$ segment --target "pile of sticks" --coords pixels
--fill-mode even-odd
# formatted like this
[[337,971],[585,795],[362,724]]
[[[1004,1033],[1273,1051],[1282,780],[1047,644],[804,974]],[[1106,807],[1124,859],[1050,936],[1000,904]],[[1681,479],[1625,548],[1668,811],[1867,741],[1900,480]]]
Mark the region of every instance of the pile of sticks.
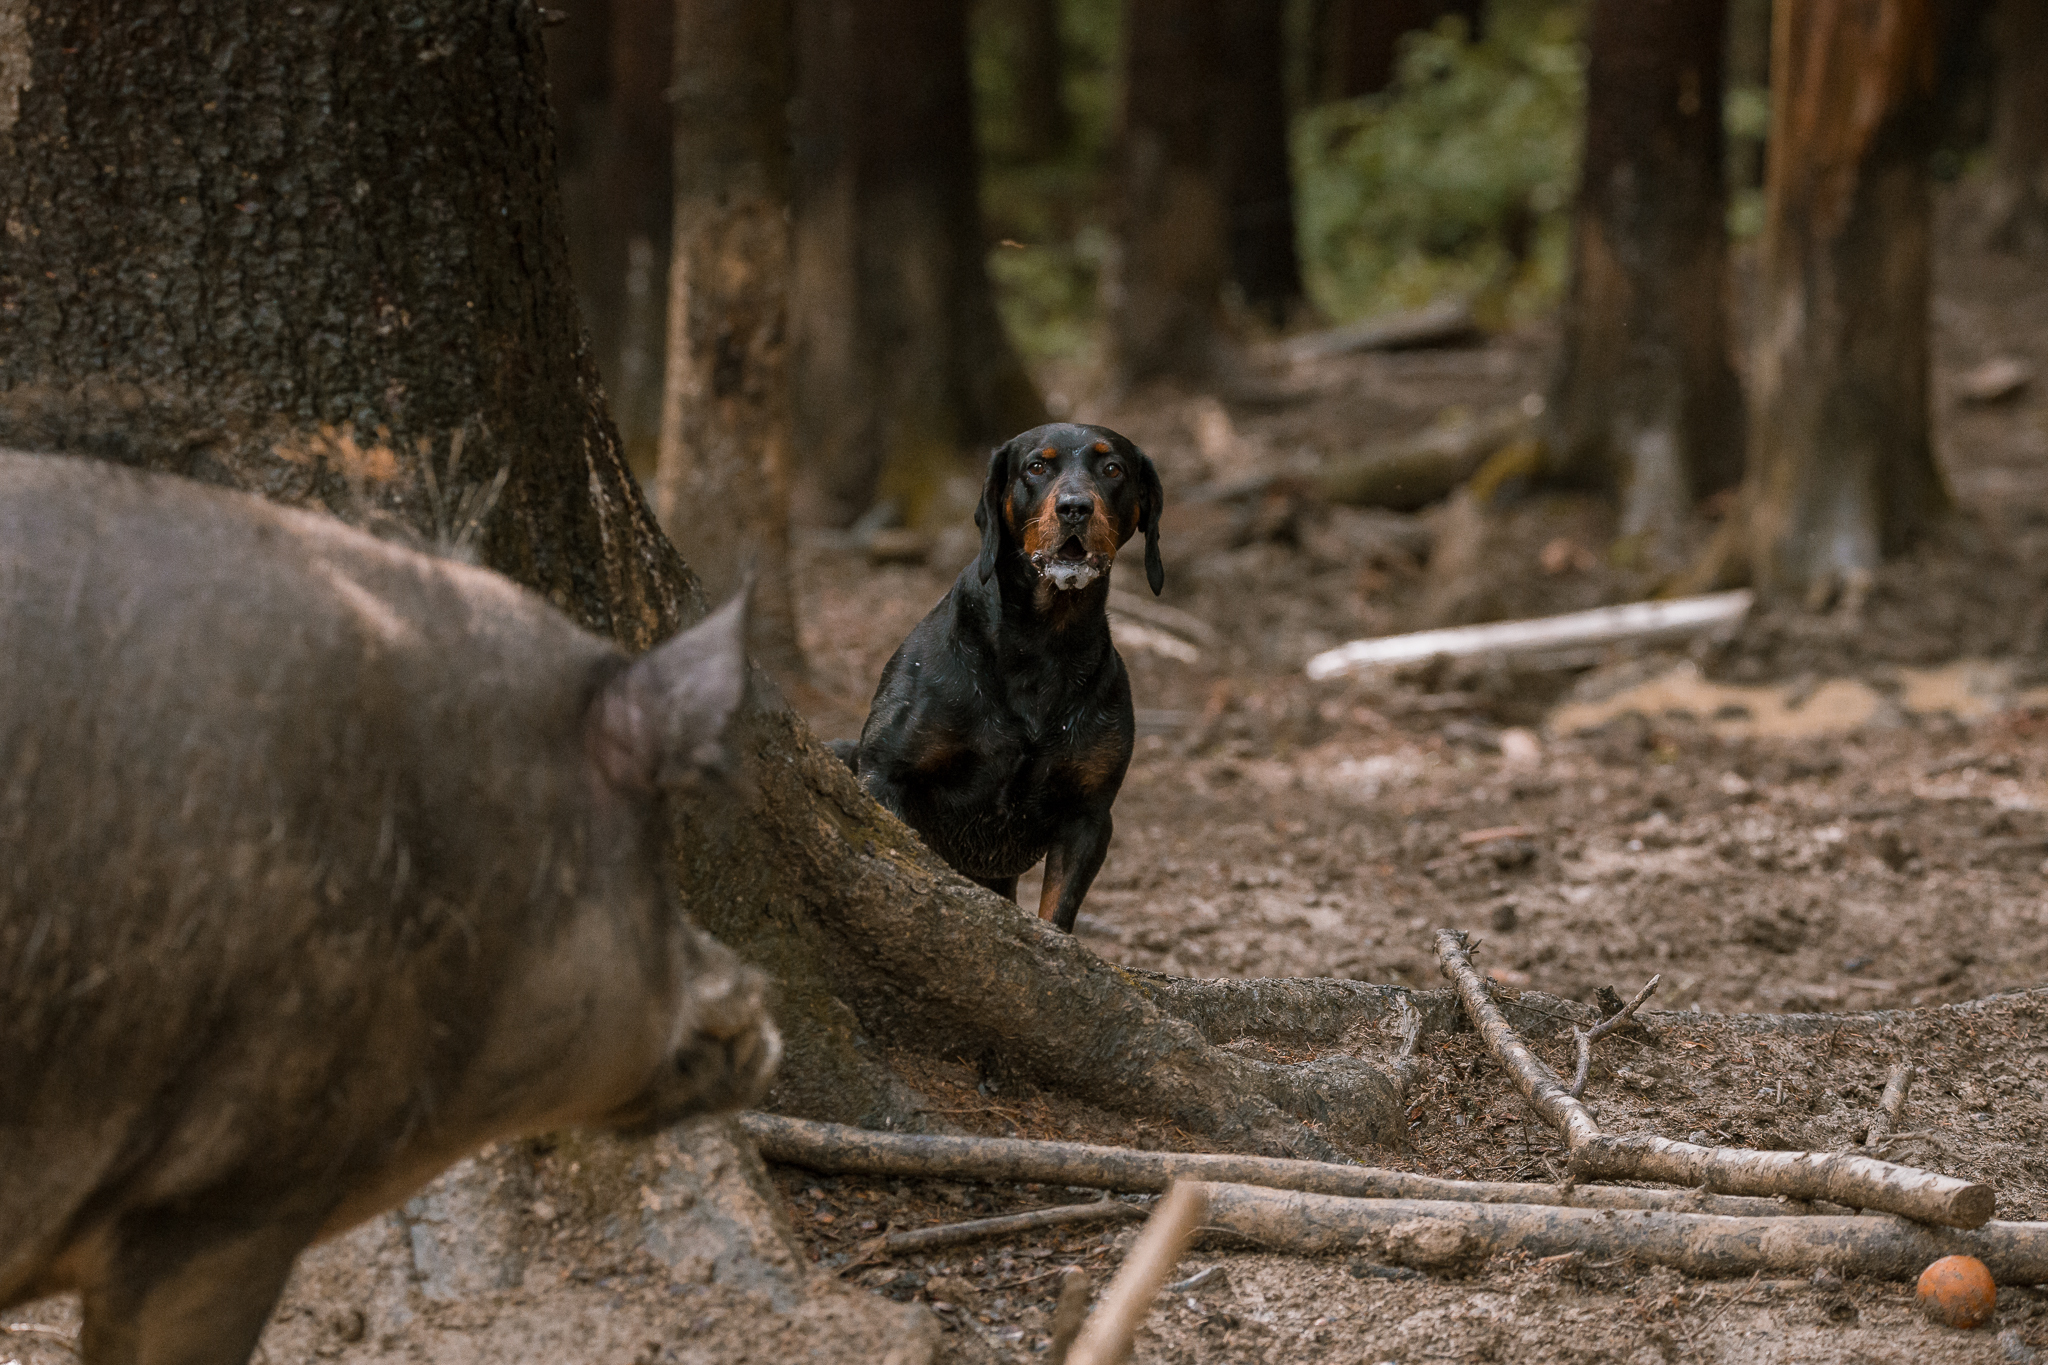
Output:
[[[1471,961],[1471,944],[1461,932],[1440,930],[1436,952],[1475,1027],[1532,1108],[1562,1135],[1570,1174],[1563,1185],[1448,1180],[1368,1167],[1246,1156],[1172,1153],[1032,1140],[890,1134],[762,1114],[744,1114],[742,1124],[767,1159],[830,1173],[1021,1182],[1125,1192],[1166,1192],[1096,1312],[1086,1315],[1087,1276],[1071,1269],[1056,1316],[1052,1359],[1078,1365],[1120,1359],[1161,1284],[1197,1232],[1244,1240],[1270,1251],[1312,1254],[1365,1248],[1382,1260],[1428,1270],[1466,1268],[1496,1253],[1631,1259],[1705,1277],[1815,1272],[1905,1280],[1943,1255],[1966,1254],[1982,1260],[1999,1283],[2048,1283],[2048,1223],[1994,1221],[1991,1188],[1872,1156],[1899,1121],[1912,1075],[1909,1066],[1895,1068],[1862,1151],[1796,1152],[1710,1147],[1653,1136],[1607,1134],[1581,1099],[1595,1042],[1625,1023],[1655,990],[1655,979],[1613,1017],[1577,1034],[1577,1075],[1568,1086],[1514,1033]],[[1141,1217],[1137,1206],[1105,1197],[1098,1201],[875,1238],[863,1249],[876,1257],[929,1249],[1041,1226]],[[1684,1188],[1653,1189],[1595,1181],[1655,1181]]]

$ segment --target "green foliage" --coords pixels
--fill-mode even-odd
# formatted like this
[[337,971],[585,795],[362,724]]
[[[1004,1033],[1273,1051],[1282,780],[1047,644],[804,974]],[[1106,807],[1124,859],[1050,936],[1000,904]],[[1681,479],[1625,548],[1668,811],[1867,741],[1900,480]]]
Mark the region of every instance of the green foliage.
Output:
[[1100,273],[1110,245],[1102,223],[1117,97],[1123,5],[1117,0],[1060,0],[1062,72],[1060,91],[1072,126],[1071,143],[1053,160],[1032,162],[1023,155],[1022,106],[1026,100],[1050,98],[1049,92],[1024,88],[1017,59],[1019,15],[1010,0],[977,0],[969,15],[978,140],[984,156],[982,183],[984,219],[997,243],[988,260],[1003,321],[1028,364],[1084,356],[1095,330]]
[[1567,267],[1569,203],[1576,184],[1583,102],[1583,71],[1577,6],[1539,0],[1496,0],[1482,40],[1470,42],[1458,18],[1406,38],[1395,89],[1385,94],[1313,108],[1296,119],[1293,140],[1304,279],[1312,300],[1333,319],[1343,320],[1426,303],[1445,294],[1473,297],[1482,316],[1499,322],[1547,310],[1561,293]]

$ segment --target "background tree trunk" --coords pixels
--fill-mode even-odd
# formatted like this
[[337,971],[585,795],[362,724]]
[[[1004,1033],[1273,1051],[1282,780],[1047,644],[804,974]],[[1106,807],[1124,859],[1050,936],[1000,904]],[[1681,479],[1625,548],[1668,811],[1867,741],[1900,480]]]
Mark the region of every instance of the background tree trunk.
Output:
[[803,470],[815,477],[827,517],[843,525],[881,498],[895,499],[913,521],[923,515],[943,478],[963,468],[962,454],[1042,421],[1042,403],[997,318],[985,262],[963,6],[956,0],[797,0],[794,325],[798,439]]
[[2048,102],[2048,6],[2037,0],[1998,0],[1992,22],[1996,64],[1990,148],[1991,200],[1987,208],[1988,240],[1996,247],[2037,250],[2048,246]]
[[1464,17],[1469,35],[1479,36],[1484,0],[1317,0],[1311,7],[1311,46],[1310,95],[1313,102],[1349,99],[1381,92],[1391,85],[1398,69],[1399,41],[1406,32],[1430,28],[1440,19],[1453,13]]
[[659,520],[676,544],[686,549],[712,601],[730,596],[751,564],[755,577],[750,653],[785,679],[805,673],[797,629],[789,534],[790,393],[787,360],[787,296],[789,269],[789,169],[787,107],[791,87],[790,16],[787,4],[758,0],[677,0],[675,29],[675,211],[667,367],[656,497]]
[[[0,268],[0,444],[114,458],[435,535],[448,529],[447,507],[507,474],[484,522],[483,559],[635,648],[703,612],[701,595],[620,460],[568,287],[536,9],[524,0],[403,0],[305,13],[229,5],[199,17],[170,2],[121,4],[118,34],[105,1],[34,13],[19,50],[0,45],[0,222],[12,224]],[[1381,1069],[1344,1057],[1295,1066],[1260,1063],[1213,1045],[1248,1033],[1292,1035],[1315,1017],[1372,1018],[1400,994],[1347,982],[1297,983],[1264,996],[1126,972],[946,868],[783,708],[760,703],[738,725],[752,800],[673,804],[678,894],[700,922],[776,976],[789,1053],[775,1096],[787,1110],[812,1116],[920,1125],[917,1104],[882,1061],[881,1045],[971,1057],[987,1068],[1246,1147],[1327,1152],[1304,1118],[1351,1142],[1399,1138],[1400,1089]]]
[[1289,108],[1285,77],[1284,7],[1269,0],[1220,0],[1224,61],[1216,93],[1220,103],[1219,152],[1226,213],[1230,275],[1250,307],[1277,328],[1302,296],[1296,240],[1289,141]]
[[0,219],[11,225],[0,263],[0,445],[97,455],[453,538],[502,470],[506,478],[487,519],[482,558],[633,647],[656,641],[702,608],[696,585],[655,522],[622,456],[570,293],[536,9],[518,0],[468,5],[409,0],[382,6],[331,4],[312,14],[260,7],[93,3],[40,9],[28,19],[30,79],[0,107]]
[[1947,510],[1950,500],[1933,458],[1929,427],[1928,342],[1930,203],[1925,174],[1940,35],[1934,0],[1777,0],[1771,64],[1774,80],[1759,338],[1751,376],[1750,473],[1746,488],[1748,551],[1754,578],[1768,592],[1804,594],[1817,605],[1840,587],[1858,594],[1880,561]]
[[1200,379],[1215,371],[1222,343],[1220,292],[1228,271],[1227,208],[1220,170],[1217,93],[1222,71],[1221,0],[1129,0],[1125,17],[1122,124],[1118,150],[1116,216],[1118,248],[1106,281],[1112,368],[1123,386],[1165,378]]
[[1032,163],[1059,159],[1072,144],[1074,128],[1064,89],[1065,60],[1060,25],[1060,0],[991,0],[991,17],[1007,29],[1007,46],[1015,87],[1024,94],[1014,105],[1018,138],[1009,152],[1019,162]]
[[1563,345],[1548,407],[1551,472],[1559,478],[1613,488],[1620,498],[1620,536],[1635,539],[1651,562],[1671,565],[1697,496],[1734,484],[1740,476],[1743,433],[1740,390],[1730,362],[1725,304],[1726,244],[1721,92],[1726,0],[1595,0],[1591,13],[1584,160],[1574,217],[1571,289],[1563,314]]

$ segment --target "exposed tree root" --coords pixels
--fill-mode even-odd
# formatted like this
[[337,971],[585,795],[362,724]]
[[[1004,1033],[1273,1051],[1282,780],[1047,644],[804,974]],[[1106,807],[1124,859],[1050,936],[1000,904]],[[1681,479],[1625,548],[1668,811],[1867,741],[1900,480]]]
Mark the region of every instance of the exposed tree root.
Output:
[[1713,1195],[1694,1190],[1662,1190],[1607,1186],[1461,1181],[1369,1167],[1273,1158],[1147,1151],[1073,1143],[978,1137],[893,1134],[750,1112],[739,1121],[766,1159],[831,1174],[845,1173],[1076,1186],[1134,1192],[1160,1192],[1177,1180],[1208,1180],[1360,1198],[1474,1201],[1621,1210],[1655,1209],[1761,1217],[1811,1213],[1809,1205],[1759,1198]]
[[1437,953],[1479,1031],[1531,1106],[1565,1138],[1571,1171],[1582,1178],[1652,1180],[1735,1193],[1827,1201],[1855,1208],[1873,1209],[1955,1227],[1977,1227],[1989,1219],[1994,1207],[1993,1191],[1986,1186],[1848,1153],[1787,1152],[1708,1147],[1652,1136],[1619,1136],[1603,1133],[1590,1112],[1512,1030],[1471,963],[1464,934],[1448,928],[1437,933]]
[[1353,1199],[1236,1185],[1213,1185],[1205,1229],[1246,1238],[1267,1250],[1311,1254],[1364,1247],[1385,1259],[1426,1269],[1463,1269],[1490,1255],[1511,1250],[1539,1257],[1575,1252],[1604,1259],[1624,1256],[1702,1276],[1744,1276],[1758,1271],[1803,1274],[1822,1268],[1843,1274],[1909,1280],[1934,1259],[1958,1253],[1978,1257],[2000,1283],[2033,1284],[2048,1276],[2048,1224],[1993,1222],[1971,1230],[1929,1226],[1889,1215],[1744,1218],[1659,1211],[1622,1212],[1513,1204]]

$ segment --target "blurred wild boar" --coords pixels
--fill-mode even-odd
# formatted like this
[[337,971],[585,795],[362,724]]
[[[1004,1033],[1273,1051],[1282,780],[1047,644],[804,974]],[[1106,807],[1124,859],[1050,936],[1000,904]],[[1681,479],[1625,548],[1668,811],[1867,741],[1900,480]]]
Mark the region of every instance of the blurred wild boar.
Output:
[[92,462],[0,452],[0,1307],[65,1289],[83,1293],[85,1361],[228,1365],[246,1360],[299,1250],[405,1198],[449,1164],[494,1138],[573,1125],[640,1131],[749,1101],[780,1055],[759,977],[685,921],[663,876],[663,792],[713,778],[746,683],[739,602],[635,661],[569,622],[538,597],[489,572],[424,555],[259,499]]

